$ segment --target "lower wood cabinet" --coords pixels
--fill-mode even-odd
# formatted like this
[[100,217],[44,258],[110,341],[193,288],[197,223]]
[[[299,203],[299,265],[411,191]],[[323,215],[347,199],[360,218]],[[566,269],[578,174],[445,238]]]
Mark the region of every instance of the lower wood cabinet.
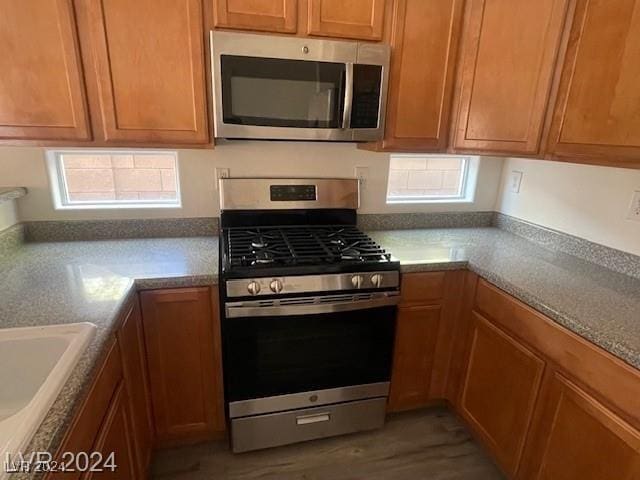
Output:
[[[138,478],[146,478],[146,473],[143,477],[139,473],[133,436],[132,414],[129,405],[129,400],[125,384],[121,382],[115,393],[92,451],[101,452],[105,461],[103,467],[98,470],[86,472],[81,478],[85,480],[94,479],[125,480],[132,480]],[[111,455],[113,459],[113,465],[109,459]]]
[[146,364],[146,351],[144,343],[144,335],[139,304],[136,298],[121,327],[116,334],[123,368],[124,383],[130,404],[131,426],[138,465],[137,470],[142,477],[146,477],[151,460],[154,433],[151,412],[148,376]]
[[156,445],[161,447],[206,440],[224,430],[223,412],[221,406],[222,395],[217,382],[221,376],[218,358],[219,342],[215,341],[219,330],[217,296],[212,296],[210,287],[146,291],[140,294],[146,344],[156,439]]
[[546,394],[541,400],[539,412],[532,430],[531,441],[528,449],[531,457],[529,466],[520,477],[528,479],[569,480],[636,479],[640,478],[640,431],[635,429],[595,398],[558,372],[553,372],[545,384]]
[[532,418],[545,367],[545,362],[519,342],[474,312],[470,346],[468,354],[467,367],[463,382],[459,404],[460,413],[490,450],[506,473],[512,476],[517,472]]
[[389,402],[389,410],[394,411],[418,407],[427,403],[430,399],[430,383],[433,367],[436,343],[441,314],[441,305],[409,307],[399,309],[397,321],[392,381]]
[[397,318],[391,388],[388,407],[388,411],[398,411],[421,407],[445,399],[453,352],[453,342],[458,314],[459,297],[462,289],[464,272],[452,272],[403,273],[402,280],[402,296]]

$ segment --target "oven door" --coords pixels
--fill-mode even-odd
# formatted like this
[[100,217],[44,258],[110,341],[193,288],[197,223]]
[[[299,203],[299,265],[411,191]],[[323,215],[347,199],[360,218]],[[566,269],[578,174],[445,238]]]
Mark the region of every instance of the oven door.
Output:
[[286,410],[369,397],[386,396],[390,378],[394,336],[397,297],[389,297],[385,300],[379,300],[373,308],[352,308],[358,301],[342,304],[323,303],[315,305],[315,311],[309,309],[310,305],[267,307],[267,312],[243,316],[228,316],[223,321],[225,394],[230,406],[230,417]]
[[358,63],[359,45],[354,42],[274,37],[224,32],[211,32],[215,135],[224,138],[244,138],[347,141],[376,139],[382,136],[383,103],[382,99],[387,72],[382,63],[372,63],[379,57],[385,59],[386,50],[382,47],[382,53],[364,55],[367,64]]

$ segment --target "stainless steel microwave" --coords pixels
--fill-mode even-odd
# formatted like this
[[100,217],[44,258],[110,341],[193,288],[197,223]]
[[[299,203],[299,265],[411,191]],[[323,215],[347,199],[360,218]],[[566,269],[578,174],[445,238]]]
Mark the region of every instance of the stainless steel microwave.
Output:
[[383,138],[390,52],[389,45],[346,41],[337,41],[226,32],[211,32],[211,46],[215,137],[234,139],[316,140],[331,141],[375,141]]

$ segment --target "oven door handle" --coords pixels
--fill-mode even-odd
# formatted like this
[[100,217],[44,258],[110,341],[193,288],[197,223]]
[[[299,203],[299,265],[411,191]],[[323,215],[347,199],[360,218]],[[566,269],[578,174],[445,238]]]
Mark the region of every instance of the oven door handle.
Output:
[[261,305],[257,302],[249,304],[245,302],[229,303],[225,305],[226,318],[260,317],[263,316],[280,316],[303,315],[330,313],[335,313],[397,305],[401,299],[398,293],[394,293],[368,299],[361,300],[355,299],[351,301],[342,301],[331,303],[316,303],[296,304],[274,305]]

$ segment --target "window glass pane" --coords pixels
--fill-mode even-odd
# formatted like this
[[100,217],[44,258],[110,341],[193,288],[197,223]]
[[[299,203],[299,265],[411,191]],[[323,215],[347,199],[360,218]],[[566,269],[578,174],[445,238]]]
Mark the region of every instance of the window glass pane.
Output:
[[422,155],[391,155],[388,185],[388,200],[392,200],[448,199],[455,199],[464,197],[464,187],[467,168],[467,159],[463,157],[441,157]]
[[179,195],[176,152],[162,153],[116,152],[111,153],[75,152],[65,152],[56,154],[56,168],[60,190],[60,202],[62,206],[83,205],[95,205],[102,206],[113,204],[115,208],[120,205],[138,204],[179,205]]

